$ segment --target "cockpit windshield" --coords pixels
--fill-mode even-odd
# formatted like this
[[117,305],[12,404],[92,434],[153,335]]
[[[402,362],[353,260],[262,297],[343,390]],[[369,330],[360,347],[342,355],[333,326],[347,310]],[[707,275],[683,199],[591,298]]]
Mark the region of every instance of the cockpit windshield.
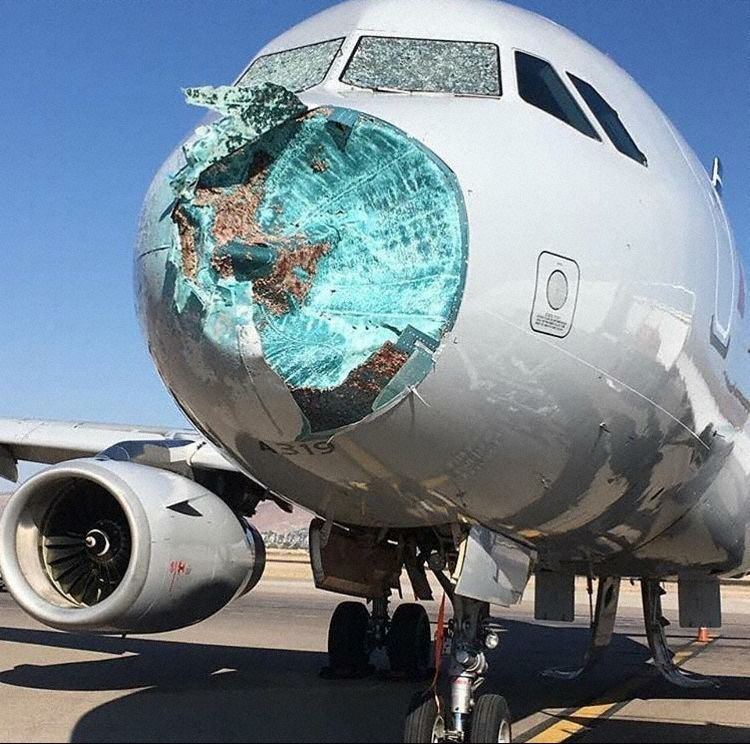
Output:
[[386,37],[362,36],[341,78],[343,82],[354,86],[379,90],[411,92],[428,92],[475,96],[501,96],[499,52],[497,45],[491,43]]
[[593,139],[600,140],[600,137],[562,80],[549,62],[520,51],[515,51],[519,95],[525,101],[571,126]]
[[322,82],[326,76],[342,45],[343,37],[331,40],[304,46],[258,57],[241,76],[236,84],[247,87],[266,82],[271,82],[282,86],[296,93],[306,90]]
[[618,114],[592,85],[568,72],[569,77],[617,149],[622,153],[643,165],[647,165],[647,158],[640,150],[620,119]]

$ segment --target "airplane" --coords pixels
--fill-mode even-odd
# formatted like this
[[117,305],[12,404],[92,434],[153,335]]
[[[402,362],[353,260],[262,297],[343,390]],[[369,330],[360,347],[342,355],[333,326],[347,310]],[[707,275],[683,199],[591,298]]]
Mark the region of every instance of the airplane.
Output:
[[[579,669],[548,672],[572,680],[599,660],[611,637],[622,578],[640,580],[647,637],[658,671],[682,687],[712,684],[675,666],[665,639],[661,582],[677,580],[681,626],[720,626],[720,579],[750,572],[748,487],[750,390],[745,275],[721,198],[721,163],[709,174],[655,103],[616,62],[545,17],[493,0],[350,0],[311,17],[266,45],[231,85],[185,89],[186,101],[210,112],[164,162],[145,197],[135,258],[137,302],[144,333],[157,370],[194,431],[0,419],[0,475],[16,480],[19,459],[51,465],[19,486],[0,520],[0,572],[17,602],[38,621],[61,630],[110,634],[160,632],[197,623],[256,586],[264,567],[264,545],[249,519],[262,500],[311,510],[310,555],[316,587],[365,601],[342,601],[330,618],[328,677],[367,675],[371,651],[384,648],[393,671],[420,679],[432,666],[431,627],[421,601],[433,598],[428,575],[435,576],[453,607],[446,697],[431,689],[409,703],[404,741],[511,741],[511,716],[503,696],[477,693],[500,635],[489,606],[512,606],[534,576],[536,618],[573,621],[575,577],[599,582],[589,649]],[[387,607],[404,569],[418,601]]]

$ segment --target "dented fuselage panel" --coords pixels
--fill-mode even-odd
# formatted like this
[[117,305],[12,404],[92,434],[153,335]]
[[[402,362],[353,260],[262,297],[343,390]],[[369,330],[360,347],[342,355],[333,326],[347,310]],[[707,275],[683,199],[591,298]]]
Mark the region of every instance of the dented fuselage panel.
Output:
[[[193,423],[232,460],[279,493],[324,517],[348,524],[405,527],[462,521],[477,523],[523,540],[557,563],[615,565],[619,573],[650,571],[659,576],[690,563],[725,572],[746,565],[744,545],[750,467],[746,397],[737,386],[750,376],[746,349],[750,339],[733,286],[717,341],[709,342],[718,302],[715,227],[726,218],[705,193],[697,162],[650,99],[610,60],[560,28],[500,3],[476,3],[478,17],[439,18],[416,0],[406,19],[399,3],[383,0],[361,17],[353,4],[334,9],[275,40],[262,54],[318,44],[284,86],[261,81],[275,69],[270,56],[260,77],[247,73],[241,85],[188,90],[188,99],[216,112],[166,161],[149,190],[141,223],[136,275],[142,321],[159,373]],[[401,37],[467,40],[467,54],[492,71],[491,43],[503,78],[502,90],[483,83],[474,95],[387,93],[361,87],[384,57],[372,53],[345,83],[347,63],[362,37],[384,28]],[[611,97],[649,159],[646,166],[623,156],[605,140],[588,137],[521,100],[513,84],[513,49],[525,49],[596,84]],[[566,273],[563,293],[551,294],[553,272]],[[437,70],[442,50],[429,51]],[[292,90],[319,79],[309,91]]]

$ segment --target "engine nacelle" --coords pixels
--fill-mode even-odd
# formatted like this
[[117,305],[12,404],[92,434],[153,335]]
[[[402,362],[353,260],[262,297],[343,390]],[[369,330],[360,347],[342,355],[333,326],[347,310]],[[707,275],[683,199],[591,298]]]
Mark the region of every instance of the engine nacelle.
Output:
[[13,597],[30,615],[46,625],[63,630],[108,633],[151,633],[181,628],[203,620],[257,584],[265,566],[265,550],[260,534],[231,510],[218,496],[181,475],[134,463],[82,458],[56,465],[30,478],[14,494],[0,518],[0,572]]

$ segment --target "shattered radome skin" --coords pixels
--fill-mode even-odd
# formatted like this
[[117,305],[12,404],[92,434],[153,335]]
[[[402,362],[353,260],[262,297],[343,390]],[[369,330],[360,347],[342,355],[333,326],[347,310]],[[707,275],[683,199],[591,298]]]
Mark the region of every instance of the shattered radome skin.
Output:
[[186,164],[169,179],[176,200],[167,215],[174,225],[165,292],[171,294],[174,310],[193,338],[201,337],[226,353],[236,353],[244,330],[251,326],[258,338],[265,363],[285,384],[303,419],[298,438],[327,434],[358,423],[402,398],[429,373],[442,338],[454,323],[464,288],[468,241],[465,205],[454,175],[434,154],[390,124],[352,110],[327,107],[308,111],[295,95],[278,86],[268,84],[254,88],[187,89],[189,100],[218,110],[224,117],[199,130],[183,149]]
[[302,245],[297,248],[282,248],[278,253],[273,265],[272,273],[267,276],[256,279],[253,286],[255,300],[275,315],[283,315],[291,310],[291,303],[301,304],[305,300],[314,280],[318,262],[330,249],[330,243],[319,243],[311,245]]
[[185,277],[189,279],[194,279],[196,273],[198,260],[195,239],[195,225],[194,225],[182,206],[176,206],[172,213],[172,219],[177,227],[179,234],[182,268]]
[[[253,294],[255,301],[262,304],[276,316],[290,311],[290,301],[303,302],[310,288],[319,259],[330,250],[330,243],[308,244],[299,234],[288,238],[266,234],[257,221],[257,212],[265,196],[265,177],[272,158],[263,150],[256,153],[249,167],[245,182],[235,185],[230,181],[219,186],[225,174],[218,166],[214,166],[220,173],[211,187],[198,184],[191,205],[209,208],[212,218],[210,233],[215,245],[211,265],[222,279],[241,278],[243,257],[247,263],[253,246],[273,247],[274,258],[268,275],[264,276],[250,267],[248,279],[253,279]],[[181,217],[176,222],[180,231],[181,252],[183,257],[183,270],[189,279],[195,275],[193,254],[196,240],[194,224]],[[224,253],[220,250],[228,245],[234,246],[232,253]],[[191,260],[186,263],[186,255]]]
[[372,413],[375,400],[381,392],[408,360],[409,354],[398,350],[391,342],[386,342],[381,349],[374,353],[366,362],[352,370],[342,384],[333,388],[324,389],[296,388],[291,391],[300,408],[304,411],[312,431],[327,431],[360,421]]
[[185,89],[186,100],[191,104],[207,107],[224,114],[223,118],[207,126],[198,127],[194,137],[183,148],[186,165],[171,178],[171,185],[177,197],[189,197],[202,171],[230,156],[238,148],[294,115],[304,112],[306,108],[296,95],[282,87],[271,83],[250,88],[228,86],[191,88]]

